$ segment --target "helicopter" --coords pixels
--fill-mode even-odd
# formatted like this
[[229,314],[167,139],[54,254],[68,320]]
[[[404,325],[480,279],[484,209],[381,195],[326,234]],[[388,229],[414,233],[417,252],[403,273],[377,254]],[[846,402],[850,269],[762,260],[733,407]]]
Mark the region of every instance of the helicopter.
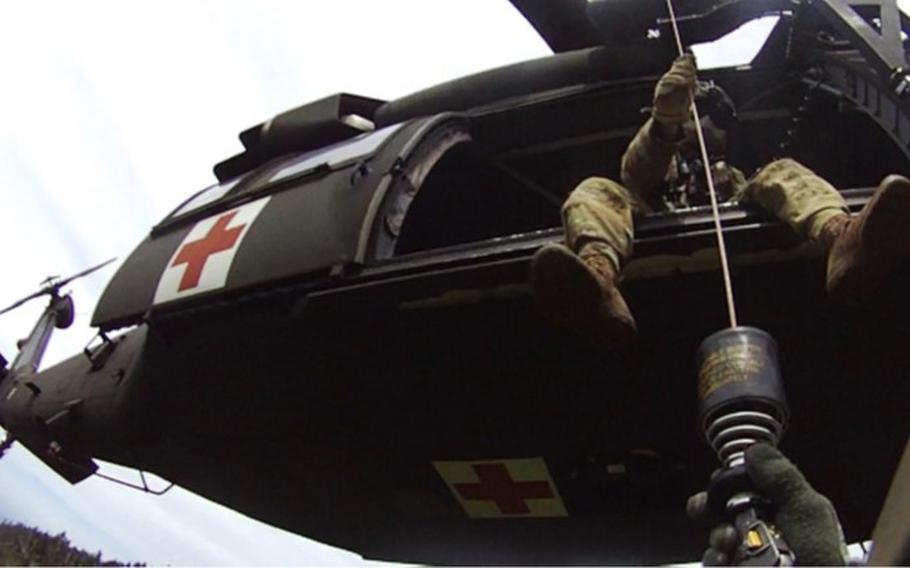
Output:
[[[626,287],[644,331],[639,351],[623,356],[598,352],[543,322],[531,307],[527,263],[539,246],[560,240],[558,204],[577,180],[597,172],[615,178],[620,154],[637,126],[655,80],[672,58],[664,14],[633,2],[513,2],[555,50],[553,56],[472,76],[389,102],[343,93],[300,107],[240,134],[246,151],[215,166],[219,183],[189,198],[158,224],[117,271],[94,312],[98,345],[38,374],[11,367],[0,384],[0,423],[28,448],[72,483],[93,474],[95,458],[151,471],[256,518],[372,558],[433,563],[563,563],[566,551],[633,562],[660,562],[697,555],[702,540],[678,504],[706,479],[713,463],[695,434],[689,362],[698,340],[722,325],[723,313],[711,306],[718,293],[706,210],[688,207],[642,220]],[[706,72],[737,101],[740,119],[732,160],[754,169],[784,150],[799,157],[842,189],[855,212],[884,174],[907,169],[906,64],[900,33],[908,24],[889,2],[752,2],[679,2],[681,28],[689,41],[707,41],[768,12],[781,16],[773,35],[750,67]],[[836,313],[819,288],[823,262],[763,214],[728,204],[722,211],[745,317],[760,324],[801,357],[783,362],[796,421],[786,447],[822,491],[833,496],[849,536],[869,536],[907,432],[902,415],[904,358],[899,331],[908,314],[898,302],[886,325],[859,314]],[[484,482],[461,477],[478,467],[508,499],[472,499],[457,488]],[[853,421],[872,420],[888,435],[870,445],[863,431],[830,409],[849,406]],[[46,324],[66,322],[58,306]],[[517,487],[544,497],[516,498]]]

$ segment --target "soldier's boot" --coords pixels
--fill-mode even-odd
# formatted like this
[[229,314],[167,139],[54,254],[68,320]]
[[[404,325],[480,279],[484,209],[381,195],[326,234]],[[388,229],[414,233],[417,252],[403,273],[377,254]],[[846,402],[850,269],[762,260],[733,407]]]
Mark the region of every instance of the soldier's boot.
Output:
[[822,229],[821,240],[830,246],[827,264],[827,288],[830,297],[839,303],[847,305],[860,305],[872,300],[891,272],[903,262],[910,260],[910,180],[893,174],[884,179],[876,192],[857,217],[853,220],[847,214],[830,219]]
[[563,245],[548,245],[541,248],[534,257],[532,264],[532,286],[538,308],[543,315],[555,323],[569,328],[599,346],[615,348],[621,348],[635,337],[637,330],[635,321],[617,286],[618,274],[610,259],[588,243],[583,246],[577,255]]

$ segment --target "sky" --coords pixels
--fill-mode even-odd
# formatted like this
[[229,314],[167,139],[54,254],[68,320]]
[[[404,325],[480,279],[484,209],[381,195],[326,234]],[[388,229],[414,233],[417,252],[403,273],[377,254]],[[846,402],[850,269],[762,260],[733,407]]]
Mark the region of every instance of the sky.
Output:
[[[0,10],[0,67],[3,71],[0,105],[0,237],[3,260],[0,282],[0,308],[34,291],[46,276],[71,274],[115,256],[122,262],[155,224],[189,195],[215,182],[212,165],[242,150],[236,134],[281,112],[340,91],[389,100],[459,76],[551,53],[548,48],[506,0],[316,0],[111,2],[96,0],[73,2],[38,0],[3,4]],[[179,565],[346,565],[362,563],[360,557],[272,528],[179,488],[157,498],[93,477],[73,487],[16,445],[0,462],[0,519],[34,525],[50,533],[65,532],[76,546],[124,561]],[[96,301],[119,262],[71,285],[78,311],[75,326],[54,336],[44,367],[80,351],[94,334],[87,326]],[[736,39],[696,51],[702,67],[749,61],[773,22],[751,24]],[[0,353],[12,360],[17,339],[26,335],[45,305],[41,299],[0,317]],[[138,482],[137,472],[102,463],[104,473]],[[165,480],[153,479],[154,487],[166,486]]]

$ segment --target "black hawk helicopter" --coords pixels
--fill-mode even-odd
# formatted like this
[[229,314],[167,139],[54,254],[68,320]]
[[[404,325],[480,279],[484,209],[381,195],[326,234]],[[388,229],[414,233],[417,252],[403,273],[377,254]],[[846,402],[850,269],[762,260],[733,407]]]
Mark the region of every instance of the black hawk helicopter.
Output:
[[[603,353],[545,322],[534,309],[528,284],[528,260],[541,245],[561,240],[559,204],[572,187],[591,174],[617,178],[621,153],[640,124],[656,79],[675,56],[663,3],[637,0],[510,0],[554,50],[554,55],[457,79],[390,102],[342,93],[293,109],[239,134],[246,151],[214,166],[219,183],[190,197],[156,226],[114,275],[92,316],[99,340],[83,353],[38,373],[38,365],[53,326],[66,327],[73,309],[58,280],[41,289],[52,301],[16,360],[0,374],[0,426],[73,484],[96,472],[96,458],[155,473],[206,497],[273,525],[374,559],[449,564],[661,563],[699,556],[704,530],[685,519],[684,498],[702,487],[715,462],[696,432],[693,354],[700,340],[725,324],[710,213],[706,207],[683,207],[641,219],[624,290],[643,330],[637,347],[625,354]],[[727,203],[721,210],[743,320],[772,332],[781,346],[794,427],[783,448],[838,509],[849,541],[870,537],[907,437],[910,354],[902,332],[910,320],[901,277],[892,286],[888,311],[849,312],[830,304],[823,291],[824,260],[764,213]],[[857,212],[886,173],[910,173],[910,82],[904,36],[910,25],[893,0],[676,0],[680,30],[688,43],[711,41],[760,16],[778,15],[775,31],[750,65],[700,73],[727,91],[739,109],[728,160],[748,172],[782,155],[797,157],[839,188]]]

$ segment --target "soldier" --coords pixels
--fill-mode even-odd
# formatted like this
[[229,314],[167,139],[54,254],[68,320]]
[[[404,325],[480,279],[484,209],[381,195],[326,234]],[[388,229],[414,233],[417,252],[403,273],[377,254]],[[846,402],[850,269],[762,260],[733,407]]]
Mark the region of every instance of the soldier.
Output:
[[[618,288],[623,265],[633,250],[633,215],[648,212],[673,172],[670,166],[677,152],[693,142],[693,129],[689,112],[697,85],[695,57],[688,53],[678,58],[656,86],[651,116],[640,129],[622,157],[621,184],[603,177],[586,178],[569,196],[561,209],[567,245],[548,245],[540,249],[532,262],[532,283],[537,304],[543,315],[598,343],[619,346],[636,336],[636,323]],[[756,204],[793,228],[800,236],[821,246],[827,253],[827,289],[831,298],[843,304],[859,304],[871,296],[893,267],[910,255],[910,239],[903,227],[910,212],[910,181],[900,176],[887,177],[856,219],[851,218],[844,199],[828,182],[792,159],[779,159],[767,165],[747,181],[741,172],[721,162],[711,165],[716,179],[723,179],[739,202]],[[725,134],[706,117],[708,143],[724,144]]]

